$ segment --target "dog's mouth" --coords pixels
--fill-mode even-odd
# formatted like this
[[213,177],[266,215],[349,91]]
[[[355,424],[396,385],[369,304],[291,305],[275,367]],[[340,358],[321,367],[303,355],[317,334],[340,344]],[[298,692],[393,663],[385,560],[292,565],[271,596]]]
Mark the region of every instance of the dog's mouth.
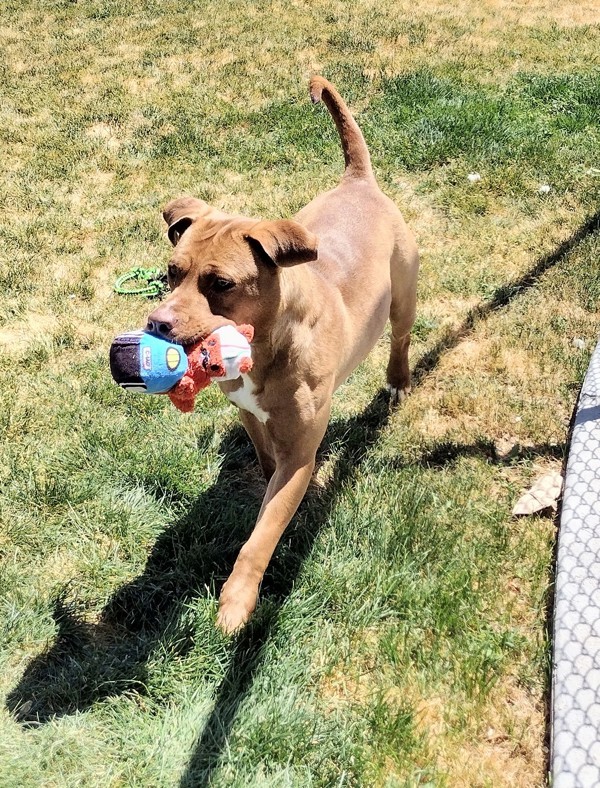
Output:
[[216,330],[225,326],[230,325],[235,327],[235,322],[227,318],[219,317],[219,319],[215,321],[215,325],[211,326],[210,329],[203,329],[190,334],[180,334],[175,330],[171,331],[169,338],[172,341],[183,346],[184,348],[188,348],[204,340],[212,333]]
[[183,337],[173,336],[171,340],[181,345],[185,348],[188,348],[196,344],[206,338],[209,335],[206,333],[198,333],[188,337]]
[[210,331],[199,331],[192,333],[185,333],[172,329],[170,331],[158,330],[156,328],[148,326],[146,330],[153,335],[157,337],[182,346],[185,348],[189,347],[204,339],[209,335]]

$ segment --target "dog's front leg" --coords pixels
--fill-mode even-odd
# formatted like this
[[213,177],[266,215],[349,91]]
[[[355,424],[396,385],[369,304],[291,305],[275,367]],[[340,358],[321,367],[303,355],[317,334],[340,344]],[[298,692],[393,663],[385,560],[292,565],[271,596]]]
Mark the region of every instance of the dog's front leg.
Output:
[[297,509],[308,487],[315,465],[316,452],[325,432],[329,416],[329,400],[317,413],[312,424],[308,425],[298,420],[296,429],[285,419],[279,430],[269,424],[269,431],[275,457],[275,470],[269,481],[255,527],[250,537],[241,549],[230,576],[222,588],[217,623],[224,632],[233,633],[247,622],[256,606],[260,583],[278,542]]
[[217,624],[225,633],[233,633],[246,623],[256,607],[259,585],[273,553],[282,534],[293,516],[307,489],[315,466],[315,454],[310,459],[290,461],[277,465],[275,472],[269,482],[256,525],[250,537],[240,551],[231,574],[221,591]]

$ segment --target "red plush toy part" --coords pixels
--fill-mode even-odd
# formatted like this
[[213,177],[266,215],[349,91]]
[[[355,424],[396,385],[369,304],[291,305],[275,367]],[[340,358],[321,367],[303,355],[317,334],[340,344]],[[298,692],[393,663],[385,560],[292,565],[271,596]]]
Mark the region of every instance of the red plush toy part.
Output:
[[204,366],[205,355],[203,351],[203,342],[199,342],[185,349],[188,357],[188,368],[186,372],[174,387],[167,393],[173,404],[182,412],[191,412],[194,408],[196,394],[211,383],[211,379]]
[[[188,358],[188,369],[182,378],[168,393],[169,398],[178,409],[183,412],[191,412],[194,408],[196,395],[211,383],[212,378],[228,376],[227,358],[224,359],[221,338],[217,332],[213,332],[202,341],[190,346],[186,351]],[[248,356],[244,356],[237,360],[236,372],[244,374],[250,371],[252,367],[252,359]],[[251,343],[255,331],[251,325],[240,325],[235,328]]]

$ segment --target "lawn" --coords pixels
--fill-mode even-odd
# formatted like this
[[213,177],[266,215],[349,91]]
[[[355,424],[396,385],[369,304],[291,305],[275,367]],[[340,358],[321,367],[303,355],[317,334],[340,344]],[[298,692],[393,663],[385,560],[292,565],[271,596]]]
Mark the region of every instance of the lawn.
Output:
[[[552,517],[511,518],[514,500],[540,473],[562,466],[569,420],[598,333],[600,232],[600,8],[597,2],[424,2],[210,2],[95,0],[5,0],[0,10],[1,75],[0,414],[0,783],[7,788],[43,786],[542,786],[546,781],[550,608],[556,523]],[[111,383],[107,351],[114,334],[141,325],[155,301],[113,293],[115,278],[134,266],[165,266],[170,254],[159,209],[173,197],[190,192],[227,211],[272,218],[291,215],[320,191],[337,183],[344,162],[328,112],[308,101],[308,76],[316,71],[331,79],[348,100],[365,134],[381,186],[399,205],[417,237],[423,261],[411,354],[415,391],[401,407],[391,411],[382,393],[388,343],[386,336],[338,393],[313,484],[278,549],[264,582],[257,614],[241,636],[228,640],[214,626],[219,589],[254,521],[265,486],[233,406],[213,387],[202,393],[193,416],[181,415],[166,398],[128,395]]]

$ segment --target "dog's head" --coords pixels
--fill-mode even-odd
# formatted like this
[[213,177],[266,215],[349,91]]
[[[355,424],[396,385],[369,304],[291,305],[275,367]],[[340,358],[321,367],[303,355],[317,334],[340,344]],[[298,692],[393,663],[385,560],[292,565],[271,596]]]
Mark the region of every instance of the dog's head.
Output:
[[195,198],[185,197],[171,202],[163,212],[169,239],[174,247],[168,268],[168,278],[171,294],[148,316],[148,330],[182,344],[190,344],[201,339],[219,327],[228,324],[251,324],[258,330],[270,328],[279,308],[281,290],[280,278],[284,269],[317,258],[317,238],[298,223],[291,220],[261,221],[228,215]]

